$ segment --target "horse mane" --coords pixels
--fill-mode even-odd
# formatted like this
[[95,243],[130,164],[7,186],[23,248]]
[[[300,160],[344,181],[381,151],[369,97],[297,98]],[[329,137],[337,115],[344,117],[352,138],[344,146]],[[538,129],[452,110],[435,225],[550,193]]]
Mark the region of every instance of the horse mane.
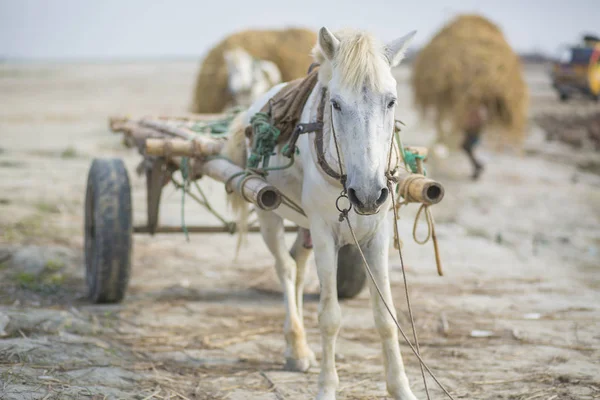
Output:
[[382,84],[389,67],[384,51],[384,46],[371,34],[365,31],[345,29],[334,33],[341,43],[333,60],[329,62],[318,43],[313,48],[311,54],[315,62],[320,64],[319,81],[326,86],[331,78],[334,70],[339,71],[340,83],[346,89],[359,92],[366,86],[377,91],[382,88]]

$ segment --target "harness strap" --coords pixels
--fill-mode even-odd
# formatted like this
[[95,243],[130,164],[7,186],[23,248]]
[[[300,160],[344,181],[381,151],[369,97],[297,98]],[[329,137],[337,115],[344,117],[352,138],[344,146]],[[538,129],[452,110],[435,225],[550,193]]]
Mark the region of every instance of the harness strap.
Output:
[[[317,161],[322,170],[328,175],[338,181],[341,179],[341,175],[333,169],[327,161],[324,151],[323,144],[323,129],[315,131],[314,147],[316,152]],[[317,122],[319,122],[323,125],[325,102],[326,104],[327,89],[323,87],[321,100],[318,107],[317,116]]]
[[313,62],[309,67],[308,72],[306,73],[310,74],[313,70],[315,68],[320,66],[320,64],[315,62]]
[[286,147],[283,148],[282,154],[287,157],[291,157],[294,152],[296,148],[296,144],[300,134],[307,133],[322,131],[323,125],[324,124],[320,121],[309,123],[301,123],[297,124],[290,138],[290,140]]

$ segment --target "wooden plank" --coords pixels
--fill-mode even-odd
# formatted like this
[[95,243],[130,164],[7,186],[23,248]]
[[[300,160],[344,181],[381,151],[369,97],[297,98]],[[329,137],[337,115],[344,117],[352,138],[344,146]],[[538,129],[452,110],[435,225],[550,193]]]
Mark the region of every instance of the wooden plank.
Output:
[[[188,233],[230,233],[226,226],[189,226],[187,229]],[[182,228],[177,226],[157,226],[153,233],[163,233],[167,234],[176,233],[182,233],[184,232]],[[134,233],[152,233],[152,230],[147,226],[136,226],[132,229]],[[298,232],[298,226],[288,226],[284,226],[285,232]],[[248,232],[255,233],[260,232],[260,227],[256,226],[248,226]]]

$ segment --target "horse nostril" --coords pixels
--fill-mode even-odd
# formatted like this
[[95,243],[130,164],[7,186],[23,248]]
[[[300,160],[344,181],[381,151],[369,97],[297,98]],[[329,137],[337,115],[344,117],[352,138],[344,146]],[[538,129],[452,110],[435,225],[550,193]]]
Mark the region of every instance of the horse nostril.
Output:
[[348,191],[348,197],[350,201],[350,202],[359,207],[363,206],[362,205],[361,201],[358,198],[354,189],[353,188],[349,188]]
[[377,205],[379,206],[385,202],[389,194],[389,190],[387,188],[383,188],[379,197],[376,202]]

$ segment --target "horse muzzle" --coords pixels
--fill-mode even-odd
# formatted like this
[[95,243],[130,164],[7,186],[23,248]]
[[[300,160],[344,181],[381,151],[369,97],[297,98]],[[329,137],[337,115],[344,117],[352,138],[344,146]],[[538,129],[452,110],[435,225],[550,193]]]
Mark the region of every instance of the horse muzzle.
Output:
[[377,214],[381,208],[381,207],[387,200],[389,196],[389,189],[386,187],[382,187],[377,190],[365,191],[361,191],[351,186],[348,189],[348,198],[355,210],[360,215],[370,215]]

